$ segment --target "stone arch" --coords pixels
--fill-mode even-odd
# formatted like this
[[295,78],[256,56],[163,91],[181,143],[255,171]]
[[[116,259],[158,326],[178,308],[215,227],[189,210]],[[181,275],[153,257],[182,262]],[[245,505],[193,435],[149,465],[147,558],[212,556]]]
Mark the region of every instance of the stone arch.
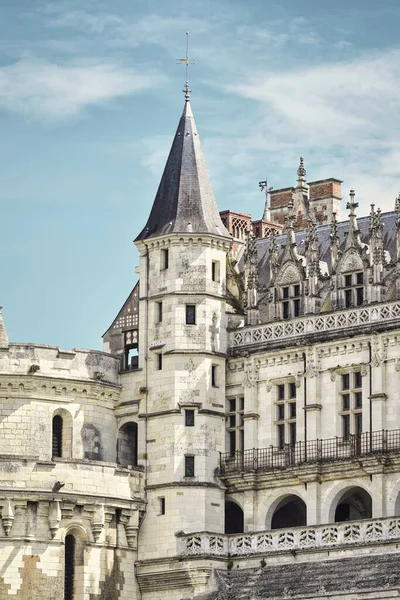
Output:
[[279,529],[284,528],[306,526],[307,522],[307,506],[303,499],[298,494],[287,494],[283,495],[275,501],[268,512],[268,518],[267,529]]
[[239,503],[235,500],[229,497],[227,497],[225,501],[225,534],[244,533],[244,513],[242,508]]
[[52,423],[52,457],[72,458],[73,429],[73,419],[71,413],[67,410],[63,408],[59,408],[53,412]]
[[328,523],[367,519],[372,518],[373,502],[372,496],[369,489],[355,481],[352,485],[340,484],[335,488],[331,492],[328,496],[325,503],[328,507]]
[[117,447],[117,462],[122,466],[137,466],[138,462],[138,423],[133,421],[128,421],[121,426],[118,432]]
[[[284,492],[281,490],[277,490],[275,494],[272,494],[263,502],[264,508],[267,507],[265,513],[265,518],[262,524],[262,528],[264,529],[270,530],[273,516],[277,508],[284,499],[290,496],[296,496],[307,505],[306,498],[300,490],[295,487],[290,488],[286,488]],[[259,516],[262,517],[262,512]]]

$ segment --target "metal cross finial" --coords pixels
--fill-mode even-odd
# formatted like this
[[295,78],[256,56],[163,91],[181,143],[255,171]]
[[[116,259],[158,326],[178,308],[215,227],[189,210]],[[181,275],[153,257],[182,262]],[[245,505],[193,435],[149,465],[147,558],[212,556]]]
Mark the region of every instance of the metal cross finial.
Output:
[[194,59],[189,59],[189,33],[187,30],[186,35],[186,57],[182,59],[177,59],[177,63],[180,64],[184,64],[186,67],[186,78],[185,85],[183,91],[185,95],[185,100],[187,103],[190,99],[190,94],[192,90],[190,88],[188,78],[189,64],[194,64]]

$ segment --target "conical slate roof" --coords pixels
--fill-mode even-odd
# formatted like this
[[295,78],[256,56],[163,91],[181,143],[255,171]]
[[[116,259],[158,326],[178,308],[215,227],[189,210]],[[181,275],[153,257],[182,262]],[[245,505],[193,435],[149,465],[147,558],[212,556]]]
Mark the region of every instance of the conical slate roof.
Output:
[[150,215],[146,225],[135,241],[171,233],[206,233],[230,238],[230,234],[221,221],[209,178],[192,111],[188,100],[186,100],[184,110],[178,126]]
[[9,347],[9,343],[8,338],[3,319],[2,313],[1,311],[2,307],[0,307],[0,349],[4,349]]

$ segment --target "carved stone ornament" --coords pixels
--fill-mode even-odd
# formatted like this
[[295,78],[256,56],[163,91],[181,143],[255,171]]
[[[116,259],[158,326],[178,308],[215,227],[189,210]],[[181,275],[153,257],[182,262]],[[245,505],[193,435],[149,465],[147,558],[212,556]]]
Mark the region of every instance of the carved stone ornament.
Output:
[[335,383],[336,379],[337,374],[335,369],[332,369],[330,372],[330,379],[333,383],[334,381]]
[[268,380],[266,384],[266,390],[268,393],[271,392],[273,385],[271,380]]
[[361,257],[359,253],[352,249],[345,253],[342,258],[338,270],[340,272],[347,272],[359,270],[363,270],[363,262]]
[[387,356],[387,341],[383,341],[378,336],[374,336],[372,340],[372,354],[371,363],[373,367],[378,367],[386,360]]
[[8,536],[10,532],[12,525],[14,521],[14,511],[12,502],[10,500],[6,500],[3,506],[1,514],[2,522],[3,526],[6,536]]
[[245,374],[244,383],[246,387],[254,387],[258,382],[259,378],[260,360],[255,360],[253,361],[246,361],[245,366]]
[[49,519],[49,523],[50,533],[53,540],[59,528],[61,520],[62,515],[61,508],[61,501],[54,501],[50,503],[48,521]]
[[368,366],[369,365],[363,364],[362,363],[360,370],[362,378],[367,376],[369,371]]
[[296,283],[300,281],[300,274],[298,269],[295,264],[289,262],[282,270],[278,277],[278,282],[280,285],[284,285]]
[[99,539],[102,532],[104,528],[105,518],[104,505],[96,505],[93,515],[93,520],[91,526],[94,539],[96,543]]
[[397,358],[396,361],[395,365],[395,369],[398,373],[400,370],[400,358]]

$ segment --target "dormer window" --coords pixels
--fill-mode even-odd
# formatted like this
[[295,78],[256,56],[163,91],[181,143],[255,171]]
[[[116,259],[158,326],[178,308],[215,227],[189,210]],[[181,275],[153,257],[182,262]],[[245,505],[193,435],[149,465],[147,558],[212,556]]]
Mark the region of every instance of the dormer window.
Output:
[[364,283],[363,279],[364,275],[362,271],[344,275],[344,302],[346,309],[354,306],[361,306],[364,301]]
[[282,319],[287,319],[300,316],[301,289],[300,283],[295,285],[287,286],[281,288]]

